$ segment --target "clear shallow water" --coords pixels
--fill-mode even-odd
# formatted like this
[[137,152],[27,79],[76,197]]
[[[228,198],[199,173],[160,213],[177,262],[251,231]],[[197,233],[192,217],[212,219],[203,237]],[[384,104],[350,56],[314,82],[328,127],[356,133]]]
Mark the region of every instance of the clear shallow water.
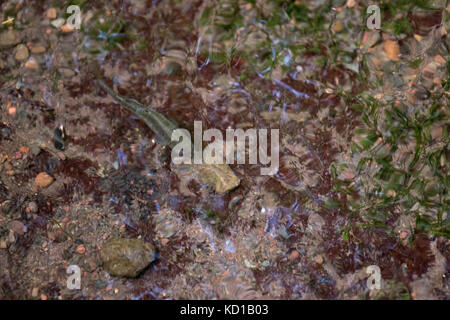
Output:
[[[420,42],[408,29],[402,36],[387,28],[380,33],[371,33],[361,27],[363,9],[346,8],[342,2],[332,4],[341,9],[334,15],[326,2],[316,1],[299,5],[292,2],[249,1],[220,1],[132,1],[119,4],[88,3],[83,9],[87,18],[81,32],[61,33],[39,21],[51,4],[21,8],[23,17],[16,22],[23,42],[44,43],[45,54],[31,54],[40,64],[35,72],[12,59],[13,50],[1,52],[7,75],[2,83],[2,105],[12,102],[19,106],[15,118],[2,113],[2,154],[11,154],[22,145],[41,146],[42,152],[11,161],[17,175],[9,176],[4,169],[2,196],[9,208],[20,207],[19,214],[9,210],[5,222],[19,219],[31,230],[15,240],[4,287],[10,296],[26,297],[25,286],[37,286],[51,298],[128,298],[145,299],[186,298],[334,298],[369,297],[363,268],[375,264],[381,267],[383,279],[390,280],[377,297],[408,298],[417,290],[413,281],[422,276],[435,289],[425,294],[444,297],[449,286],[427,276],[427,272],[448,273],[445,207],[448,189],[442,177],[446,171],[445,129],[448,125],[448,95],[434,82],[448,78],[447,72],[436,56],[447,58],[448,38],[425,34]],[[204,128],[280,128],[280,169],[274,177],[260,176],[259,165],[232,165],[232,169],[242,179],[240,187],[224,195],[215,194],[193,179],[185,185],[170,168],[166,152],[159,147],[151,130],[143,122],[116,104],[93,84],[98,75],[120,92],[158,110],[192,132],[195,119],[202,121]],[[109,278],[97,261],[99,246],[107,237],[116,236],[141,237],[159,248],[159,260],[134,280]],[[67,262],[80,264],[89,271],[85,288],[75,295],[64,288],[64,277],[46,269],[36,271],[39,263],[62,266]],[[38,192],[21,187],[42,171],[49,172],[57,181],[52,190]],[[67,132],[67,148],[62,157],[51,146],[52,130],[62,122]],[[48,231],[64,217],[70,237],[60,243],[48,238]],[[398,173],[389,169],[414,160],[408,182],[385,179]],[[387,37],[397,40],[402,57],[397,61],[391,58]],[[414,134],[427,118],[430,126],[421,128],[425,140],[419,154]],[[40,208],[37,215],[26,215],[25,203],[35,200]],[[411,80],[430,94],[414,100]],[[87,247],[87,255],[79,256],[72,253],[81,240]],[[46,240],[49,250],[36,256],[30,252]],[[393,160],[382,158],[380,137]],[[420,197],[423,189],[412,187],[415,182],[431,192],[426,198]],[[372,109],[367,97],[375,97],[380,104]],[[376,159],[360,168],[356,167],[365,158]],[[36,279],[39,272],[46,278],[46,286]],[[400,114],[389,109],[391,103],[399,105]],[[20,274],[28,275],[20,283],[12,282]],[[21,260],[28,268],[14,270]],[[9,228],[3,228],[2,237],[7,238]],[[345,28],[332,27],[340,21]],[[407,231],[405,240],[398,236]],[[352,143],[363,144],[360,150]],[[439,106],[429,112],[435,102]]]

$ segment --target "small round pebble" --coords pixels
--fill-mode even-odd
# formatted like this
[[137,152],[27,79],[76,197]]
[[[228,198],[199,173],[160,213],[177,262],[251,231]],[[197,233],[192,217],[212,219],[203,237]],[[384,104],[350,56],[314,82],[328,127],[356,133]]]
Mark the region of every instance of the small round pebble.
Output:
[[38,206],[36,202],[32,201],[28,203],[28,208],[30,211],[30,212],[34,213],[38,212]]
[[43,188],[45,188],[52,184],[54,180],[49,174],[45,172],[41,172],[36,176],[35,181],[36,186]]
[[319,255],[315,257],[314,260],[317,264],[321,265],[324,261],[322,256],[320,255]]
[[80,244],[76,249],[76,253],[80,254],[81,255],[85,253],[86,251],[86,249],[84,245],[82,244]]
[[32,70],[36,70],[38,69],[38,65],[36,61],[33,59],[29,59],[25,64],[25,68]]
[[29,57],[29,53],[28,49],[25,45],[21,44],[19,44],[16,48],[16,50],[14,58],[19,61],[23,61],[27,59]]
[[46,13],[48,19],[56,19],[57,15],[57,12],[55,8],[50,8],[49,10],[48,8],[47,15]]

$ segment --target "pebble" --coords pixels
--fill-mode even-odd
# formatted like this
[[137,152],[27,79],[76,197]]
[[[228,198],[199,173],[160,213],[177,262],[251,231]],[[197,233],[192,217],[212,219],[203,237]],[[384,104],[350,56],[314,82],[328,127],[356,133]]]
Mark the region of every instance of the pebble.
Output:
[[39,289],[35,287],[35,288],[32,289],[32,294],[31,292],[32,297],[37,297],[39,293]]
[[30,209],[30,211],[34,213],[38,212],[39,209],[36,202],[32,201],[28,203],[28,209]]
[[56,239],[56,237],[54,233],[52,232],[47,232],[47,236],[50,240],[55,241]]
[[67,68],[63,68],[59,70],[64,77],[68,78],[72,78],[76,73],[72,70]]
[[21,221],[15,220],[11,222],[9,226],[16,234],[21,235],[22,235],[27,232],[27,228]]
[[60,27],[60,28],[63,32],[68,33],[73,32],[75,29],[70,26],[71,25],[65,24]]
[[56,19],[57,15],[57,12],[55,8],[50,8],[49,10],[48,8],[46,15],[48,19]]
[[117,239],[110,240],[103,244],[100,254],[103,266],[111,275],[116,276],[130,277],[133,278],[138,276],[140,272],[146,268],[149,264],[155,260],[155,251],[152,245],[143,241],[140,239],[133,239],[119,238]]
[[290,253],[289,258],[291,260],[297,260],[295,259],[299,258],[300,255],[298,251],[296,250],[294,250]]
[[21,146],[19,149],[20,152],[23,153],[28,153],[30,152],[30,148],[26,146]]
[[347,0],[346,5],[347,7],[351,8],[355,6],[356,4],[355,0]]
[[23,44],[18,44],[20,45],[17,45],[15,54],[14,58],[19,61],[23,61],[29,58],[29,52],[27,47]]
[[397,61],[401,59],[399,59],[400,48],[398,42],[390,40],[386,40],[384,43],[384,49],[386,52],[387,57],[391,60]]
[[82,244],[80,244],[76,249],[75,251],[77,251],[75,252],[81,255],[85,253],[86,251],[86,249],[84,245]]
[[45,188],[52,184],[54,180],[49,174],[45,172],[41,172],[36,176],[35,181],[36,186],[43,188]]
[[332,28],[334,32],[338,33],[344,30],[344,25],[342,21],[338,20],[333,26]]
[[408,233],[406,231],[402,231],[400,234],[400,239],[404,240],[408,237]]
[[446,61],[441,55],[437,55],[434,57],[434,61],[443,66],[446,65],[447,62]]
[[46,48],[42,45],[36,45],[31,48],[31,53],[36,54],[41,54],[45,52],[46,50]]
[[11,229],[8,236],[8,240],[10,243],[14,243],[16,239],[14,233],[13,229],[12,231]]
[[386,193],[387,196],[390,197],[395,197],[396,193],[395,190],[389,189]]
[[13,47],[21,42],[21,39],[20,34],[17,30],[11,29],[6,30],[0,33],[0,49]]
[[324,261],[322,256],[321,255],[317,255],[314,259],[314,260],[317,264],[321,265],[323,262]]
[[38,68],[38,63],[33,59],[29,59],[25,64],[25,68],[32,70],[37,70]]

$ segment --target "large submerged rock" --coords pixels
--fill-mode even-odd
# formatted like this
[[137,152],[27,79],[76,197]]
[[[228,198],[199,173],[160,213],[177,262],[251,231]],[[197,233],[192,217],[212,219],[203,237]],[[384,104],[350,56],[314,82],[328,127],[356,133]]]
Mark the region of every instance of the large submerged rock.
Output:
[[110,274],[116,276],[131,277],[133,278],[138,276],[140,272],[146,268],[150,263],[154,261],[156,257],[154,247],[150,244],[138,239],[133,239],[119,238],[105,242],[100,252],[100,256],[104,267]]
[[21,42],[21,38],[20,34],[17,30],[9,29],[8,30],[1,32],[0,33],[0,49],[6,49],[12,47],[13,47]]

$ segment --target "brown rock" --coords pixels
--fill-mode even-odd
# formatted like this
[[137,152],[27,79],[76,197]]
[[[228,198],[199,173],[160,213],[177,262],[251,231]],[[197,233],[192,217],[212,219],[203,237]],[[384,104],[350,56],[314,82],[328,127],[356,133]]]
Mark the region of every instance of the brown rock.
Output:
[[155,258],[155,251],[152,245],[139,239],[130,239],[121,238],[108,241],[103,245],[100,253],[100,257],[103,263],[103,267],[112,275],[116,276],[131,277],[135,277],[151,263]]
[[27,59],[29,57],[29,53],[28,49],[25,45],[21,44],[19,44],[16,48],[14,58],[19,61],[23,61]]
[[7,30],[0,33],[0,49],[4,49],[13,47],[21,42],[21,37],[20,33],[16,30],[12,29]]
[[443,66],[446,65],[446,61],[441,55],[437,55],[434,57],[434,61]]
[[30,212],[34,213],[38,212],[38,206],[36,202],[32,201],[30,202],[29,202],[27,207],[30,211]]
[[45,172],[41,172],[36,176],[35,181],[36,186],[43,188],[45,188],[52,184],[54,180],[50,175]]
[[9,224],[10,229],[14,231],[16,234],[21,235],[22,235],[27,232],[27,228],[21,221],[15,220]]
[[223,193],[234,189],[239,186],[240,180],[235,174],[229,166],[225,164],[214,164],[206,165],[203,164],[199,165],[195,165],[198,171],[199,177],[200,182],[213,186],[217,193]]
[[74,31],[74,27],[73,29],[70,25],[66,24],[65,24],[60,28],[63,32],[68,33],[72,32]]
[[398,61],[399,59],[400,48],[398,42],[390,40],[386,40],[384,43],[384,49],[386,52],[387,57],[391,60]]
[[21,146],[19,149],[20,152],[23,153],[29,153],[30,151],[29,147],[25,146]]
[[322,256],[321,255],[317,255],[314,259],[314,260],[316,263],[321,265],[323,262],[324,261]]
[[31,48],[31,53],[36,54],[41,54],[45,52],[46,50],[46,48],[42,45],[36,45]]
[[46,15],[48,19],[56,19],[57,15],[57,12],[55,8],[51,8],[47,11]]
[[32,289],[32,294],[31,292],[32,297],[37,297],[39,293],[39,289],[35,287],[35,288]]
[[33,59],[29,59],[25,64],[25,68],[32,70],[37,70],[38,68],[38,63]]
[[84,245],[82,244],[80,244],[76,249],[75,251],[77,251],[75,252],[81,255],[85,253],[86,251],[86,249]]
[[333,25],[332,30],[337,33],[338,33],[344,30],[344,25],[342,21],[339,20]]
[[47,232],[47,236],[50,240],[55,241],[56,239],[55,234],[52,232]]

